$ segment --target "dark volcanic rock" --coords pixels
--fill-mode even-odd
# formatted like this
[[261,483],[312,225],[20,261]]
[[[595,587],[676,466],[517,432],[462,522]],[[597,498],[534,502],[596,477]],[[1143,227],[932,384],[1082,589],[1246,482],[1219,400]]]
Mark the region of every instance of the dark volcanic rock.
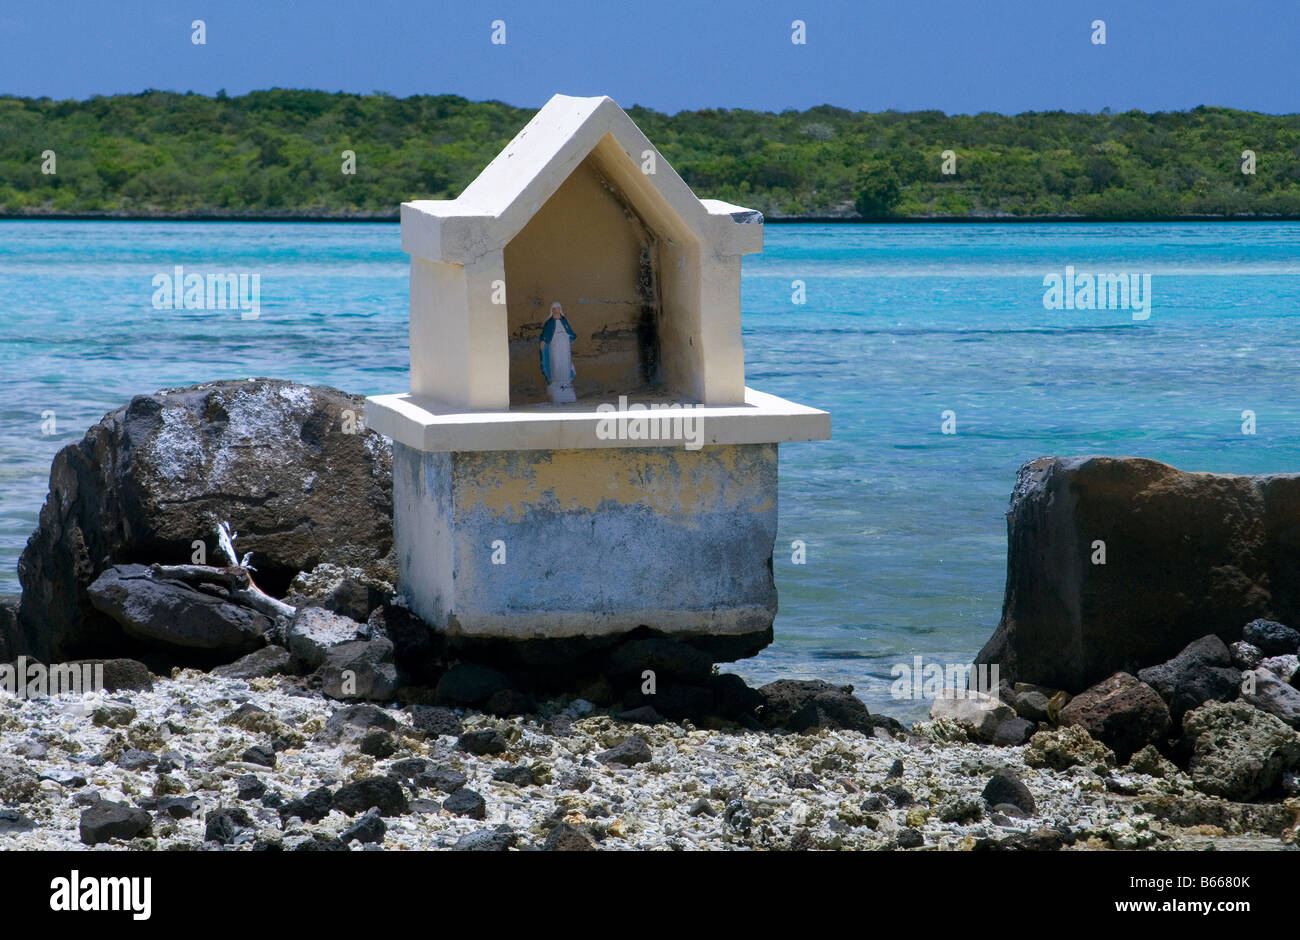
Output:
[[895,807],[902,808],[911,805],[914,801],[914,795],[904,787],[898,784],[893,784],[885,787],[882,792],[887,797],[893,801]]
[[328,787],[323,786],[309,792],[302,797],[283,804],[278,810],[282,819],[288,819],[295,816],[307,822],[317,822],[324,818],[328,815],[332,807],[333,795]]
[[522,765],[512,765],[500,768],[494,771],[492,776],[494,780],[510,783],[520,787],[533,786],[536,782],[533,772],[528,766]]
[[1170,712],[1161,696],[1150,686],[1127,673],[1119,672],[1076,696],[1061,710],[1059,720],[1061,725],[1080,725],[1094,738],[1111,747],[1120,761],[1127,761],[1132,754],[1148,744],[1156,743],[1165,737],[1171,723]]
[[407,758],[393,762],[388,769],[388,774],[399,779],[412,780],[421,774],[432,770],[434,766],[430,760],[423,758]]
[[211,669],[209,674],[223,678],[246,679],[274,676],[288,671],[291,657],[287,650],[277,645],[269,645],[244,656],[234,662]]
[[560,714],[555,716],[544,723],[544,732],[554,737],[558,737],[562,738],[571,736],[573,732],[573,719],[567,715]]
[[1174,722],[1180,721],[1184,713],[1208,701],[1229,701],[1237,697],[1242,679],[1241,672],[1231,665],[1231,653],[1221,639],[1210,634],[1191,643],[1168,662],[1141,670],[1137,677],[1152,687],[1168,704]]
[[898,833],[896,840],[900,848],[905,849],[919,848],[925,843],[924,837],[920,832],[915,829],[909,828],[903,828]]
[[467,783],[467,778],[464,774],[449,768],[435,767],[418,774],[413,781],[418,788],[425,789],[435,789],[445,793],[454,793]]
[[221,807],[207,813],[205,817],[205,841],[214,841],[226,846],[234,841],[239,829],[250,827],[253,823],[246,810],[236,807]]
[[462,734],[458,741],[458,747],[462,750],[478,755],[484,755],[502,753],[507,749],[507,742],[500,732],[494,729],[481,729]]
[[102,666],[103,690],[107,692],[128,691],[149,691],[153,689],[155,677],[148,667],[139,661],[127,658],[101,659],[75,661],[68,665],[97,665]]
[[452,814],[480,820],[486,818],[486,805],[482,796],[473,790],[463,787],[458,789],[443,801],[443,809]]
[[439,706],[413,705],[407,709],[411,717],[414,728],[422,734],[428,737],[448,736],[457,737],[463,733],[463,727],[459,719],[451,709]]
[[637,764],[648,762],[653,758],[653,753],[648,743],[641,736],[634,735],[627,738],[617,746],[596,755],[596,760],[605,764],[616,764],[626,766],[633,766]]
[[385,701],[392,698],[399,685],[399,677],[393,659],[393,645],[386,637],[368,640],[360,640],[336,645],[329,649],[317,673],[321,680],[321,692],[330,698],[351,700],[362,699]]
[[397,751],[398,747],[396,741],[391,733],[378,729],[372,729],[365,733],[358,744],[358,752],[381,759],[389,757]]
[[329,388],[301,386],[279,380],[257,379],[219,382],[139,396],[92,427],[80,442],[62,449],[52,463],[49,496],[17,568],[24,595],[19,621],[25,652],[48,662],[107,654],[121,633],[112,620],[92,607],[86,590],[110,565],[138,563],[192,564],[195,539],[206,541],[208,562],[216,562],[215,524],[227,520],[239,534],[235,549],[252,553],[259,586],[273,594],[284,591],[295,574],[327,561],[374,571],[377,558],[389,558],[392,544],[391,447],[380,434],[355,427],[346,412],[360,418],[364,400]]
[[228,602],[179,582],[152,579],[146,566],[139,565],[122,565],[109,568],[85,589],[93,608],[113,619],[126,634],[137,639],[188,649],[246,652],[261,645],[263,635],[274,625],[270,618],[248,607]]
[[[1001,679],[1043,684],[1076,693],[1118,671],[1130,671],[1168,658],[1199,636],[1212,632],[1228,643],[1239,639],[1244,622],[1271,615],[1288,622],[1300,621],[1300,555],[1294,550],[1300,525],[1300,475],[1238,476],[1183,472],[1155,461],[1136,458],[1040,458],[1021,466],[1008,513],[1007,583],[1001,623],[976,660],[976,664],[999,664]],[[1105,542],[1106,564],[1093,564],[1097,541]]]
[[765,698],[760,718],[764,726],[770,728],[785,728],[796,731],[823,729],[856,730],[869,735],[878,724],[887,728],[891,720],[871,716],[863,703],[852,694],[852,686],[837,687],[821,680],[778,680],[761,687],[757,691]]
[[1036,722],[1048,720],[1049,716],[1048,708],[1050,696],[1037,689],[1030,688],[1023,691],[1014,693],[1009,702],[1020,717]]
[[645,705],[618,713],[615,717],[619,720],[639,724],[656,725],[664,719],[652,705]]
[[1259,665],[1264,656],[1261,650],[1246,641],[1237,641],[1228,646],[1232,659],[1233,665],[1242,670],[1252,670]]
[[369,809],[355,822],[341,833],[340,840],[346,843],[357,841],[363,843],[382,843],[386,833],[387,827],[380,813],[376,808]]
[[333,796],[332,807],[351,816],[364,812],[371,807],[377,807],[383,816],[394,816],[406,814],[410,809],[401,785],[390,776],[374,776],[360,779],[345,785]]
[[266,784],[254,774],[244,774],[236,778],[237,798],[244,801],[260,799],[266,794],[267,790]]
[[335,744],[362,740],[369,731],[376,730],[392,732],[399,729],[398,721],[380,707],[368,704],[360,704],[342,707],[334,711],[326,722],[325,726],[315,737],[324,743]]
[[1300,632],[1275,621],[1264,619],[1256,619],[1245,625],[1242,631],[1242,639],[1256,647],[1266,656],[1272,656],[1297,653],[1300,649]]
[[624,696],[624,704],[630,709],[650,705],[666,717],[676,720],[689,720],[700,721],[713,712],[714,697],[711,689],[705,685],[690,685],[671,680],[659,683],[655,695],[642,695],[637,687]]
[[498,831],[488,830],[480,830],[466,834],[457,841],[454,847],[454,851],[490,851],[494,852],[507,851],[513,846],[517,838],[516,834],[507,828]]
[[0,808],[0,835],[30,831],[36,827],[33,820],[16,810]]
[[246,749],[241,755],[240,759],[245,762],[259,765],[273,769],[276,764],[276,756],[273,749],[265,745],[255,745]]
[[350,851],[348,844],[339,839],[322,832],[316,832],[305,836],[298,837],[291,842],[286,840],[285,850],[294,852],[337,851]]
[[709,684],[714,696],[713,711],[718,716],[732,720],[745,716],[755,715],[766,700],[759,690],[751,688],[740,676],[728,672],[711,677]]
[[158,755],[152,752],[134,748],[128,748],[122,752],[115,762],[124,769],[135,771],[153,767],[158,763]]
[[151,832],[152,819],[148,812],[127,805],[106,800],[99,800],[82,812],[79,826],[81,843],[93,845],[116,839],[128,840]]
[[971,850],[978,852],[997,851],[1023,851],[1036,852],[1059,851],[1067,841],[1067,834],[1058,828],[1042,827],[1035,830],[1016,832],[1001,839],[987,838],[977,839]]
[[592,851],[597,849],[596,843],[587,831],[565,822],[560,822],[549,833],[543,845],[543,851]]
[[991,736],[991,743],[998,746],[1019,746],[1029,740],[1037,726],[1035,722],[1021,717],[1010,717],[998,723]]
[[1003,804],[1010,804],[1030,816],[1035,814],[1036,804],[1031,792],[1020,777],[1010,770],[1002,769],[995,771],[982,792],[982,797],[991,807]]

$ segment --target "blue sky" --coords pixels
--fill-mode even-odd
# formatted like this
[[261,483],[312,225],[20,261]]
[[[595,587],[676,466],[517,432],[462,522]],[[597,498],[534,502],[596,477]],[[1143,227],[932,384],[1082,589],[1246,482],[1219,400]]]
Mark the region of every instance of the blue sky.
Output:
[[[596,0],[496,0],[453,3],[430,0],[0,0],[0,93],[65,98],[159,89],[232,94],[277,86],[396,94],[447,93],[537,108],[553,94],[609,94],[625,107],[638,104],[664,111],[713,107],[780,110],[830,104],[857,111],[938,109],[951,113],[1040,110],[1179,110],[1207,104],[1279,113],[1300,112],[1300,82],[1293,70],[1300,39],[1300,1],[1276,0],[739,0]],[[205,20],[207,45],[192,45],[190,23]],[[807,23],[807,45],[791,44],[791,22]],[[1091,22],[1106,21],[1107,45],[1091,43]],[[506,21],[506,45],[491,44],[491,22]]]

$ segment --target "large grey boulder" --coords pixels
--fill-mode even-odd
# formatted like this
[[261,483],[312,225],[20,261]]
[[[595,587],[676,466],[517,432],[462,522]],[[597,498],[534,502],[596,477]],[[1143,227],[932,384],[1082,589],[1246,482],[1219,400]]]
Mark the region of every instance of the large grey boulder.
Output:
[[1241,694],[1242,699],[1259,709],[1273,715],[1294,729],[1300,730],[1300,691],[1283,681],[1273,673],[1263,668],[1258,668],[1250,675]]
[[[1185,472],[1145,458],[1044,457],[1021,466],[1008,513],[1007,579],[1001,623],[976,660],[977,664],[999,664],[1002,679],[1048,685],[1076,693],[1119,671],[1131,672],[1167,659],[1193,640],[1212,632],[1228,643],[1241,639],[1244,624],[1266,616],[1289,624],[1300,620],[1300,475],[1239,476]],[[1104,543],[1105,563],[1100,562],[1099,543]]]
[[1210,702],[1188,713],[1184,720],[1184,732],[1193,750],[1188,771],[1196,787],[1203,792],[1231,800],[1248,801],[1277,788],[1285,772],[1300,766],[1300,735],[1277,718],[1243,701],[1225,703]]
[[946,689],[933,700],[929,714],[931,719],[947,719],[965,730],[976,740],[991,741],[1003,723],[1016,717],[1013,708],[1001,701],[999,697],[976,691]]
[[49,495],[18,566],[24,596],[19,616],[24,652],[48,660],[108,654],[120,632],[111,619],[93,608],[87,588],[111,565],[133,563],[189,564],[195,561],[194,541],[203,541],[207,560],[217,564],[215,525],[226,520],[238,534],[237,551],[252,552],[258,585],[272,594],[282,594],[296,574],[326,562],[358,568],[390,583],[392,540],[391,447],[382,436],[354,425],[364,413],[363,399],[330,388],[298,385],[273,378],[218,382],[138,396],[91,427],[82,440],[61,450],[52,464]]
[[229,602],[179,582],[153,579],[147,567],[139,564],[110,567],[88,587],[87,594],[95,609],[111,617],[129,635],[137,639],[172,647],[229,652],[239,654],[246,653],[263,645],[263,637],[274,625],[272,620],[256,610]]
[[317,607],[300,607],[288,622],[286,642],[294,668],[302,672],[309,672],[323,665],[331,649],[363,639],[363,626],[348,617]]
[[393,644],[387,638],[376,638],[368,640],[359,640],[338,645],[327,651],[324,662],[316,672],[321,680],[323,694],[333,699],[352,700],[367,699],[381,701],[393,698],[399,685],[399,674],[393,662]]

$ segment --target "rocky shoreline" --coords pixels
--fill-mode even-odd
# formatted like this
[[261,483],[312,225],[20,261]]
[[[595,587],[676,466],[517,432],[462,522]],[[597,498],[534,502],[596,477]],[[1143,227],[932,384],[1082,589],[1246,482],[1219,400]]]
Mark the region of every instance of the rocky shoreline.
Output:
[[1022,850],[1295,848],[1300,798],[1271,804],[1245,803],[1205,794],[1197,782],[1148,747],[1120,767],[1110,751],[1078,727],[1040,731],[1026,746],[1006,747],[970,742],[968,733],[946,718],[918,723],[911,731],[811,729],[801,732],[708,728],[603,710],[582,699],[546,701],[532,714],[501,717],[474,710],[422,705],[339,705],[292,677],[235,679],[179,668],[171,678],[149,681],[144,671],[118,660],[109,673],[143,688],[108,693],[96,703],[69,696],[21,700],[0,693],[0,840],[7,849],[231,850],[694,850]]
[[[393,590],[390,453],[383,438],[355,425],[361,401],[338,391],[251,379],[170,390],[132,400],[55,458],[49,498],[20,564],[23,597],[0,599],[0,665],[0,723],[0,847],[26,849],[98,847],[144,850],[540,849],[1015,850],[1296,848],[1300,806],[1300,634],[1285,623],[1300,609],[1295,540],[1300,528],[1300,477],[1214,477],[1136,459],[1042,459],[1022,467],[1008,515],[1008,591],[1001,624],[976,661],[1003,670],[997,690],[936,689],[929,719],[910,726],[870,712],[849,687],[786,679],[755,689],[713,665],[742,655],[720,638],[668,638],[648,626],[611,640],[471,647],[428,628]],[[72,663],[98,668],[104,689],[90,697],[15,683],[28,665]]]

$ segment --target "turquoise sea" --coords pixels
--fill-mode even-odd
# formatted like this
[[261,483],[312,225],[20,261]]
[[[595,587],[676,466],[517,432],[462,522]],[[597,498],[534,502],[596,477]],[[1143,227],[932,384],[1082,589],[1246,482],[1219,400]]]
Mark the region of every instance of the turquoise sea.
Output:
[[[925,706],[889,699],[890,667],[922,655],[927,662],[969,662],[998,621],[1005,575],[1005,510],[1018,465],[1039,455],[1100,453],[1152,457],[1186,469],[1244,473],[1300,471],[1300,225],[1212,223],[1208,224],[768,225],[765,252],[744,261],[743,301],[748,385],[831,411],[834,440],[782,447],[780,525],[775,561],[781,607],[773,647],[731,668],[754,682],[789,676],[853,684],[871,707],[910,720]],[[50,459],[100,417],[141,392],[219,378],[276,376],[368,394],[399,391],[407,385],[407,279],[396,224],[12,222],[0,224],[0,592],[17,592],[16,563],[46,494]],[[178,265],[192,271],[243,271],[261,274],[261,316],[244,321],[235,310],[202,313],[154,310],[152,278]],[[1045,310],[1043,278],[1075,271],[1151,275],[1150,318],[1136,322],[1129,311]],[[793,541],[806,542],[807,564],[792,564]],[[942,413],[955,412],[956,434],[941,433]],[[1243,412],[1255,414],[1256,434],[1243,434]],[[793,304],[794,281],[803,281],[807,302]]]

